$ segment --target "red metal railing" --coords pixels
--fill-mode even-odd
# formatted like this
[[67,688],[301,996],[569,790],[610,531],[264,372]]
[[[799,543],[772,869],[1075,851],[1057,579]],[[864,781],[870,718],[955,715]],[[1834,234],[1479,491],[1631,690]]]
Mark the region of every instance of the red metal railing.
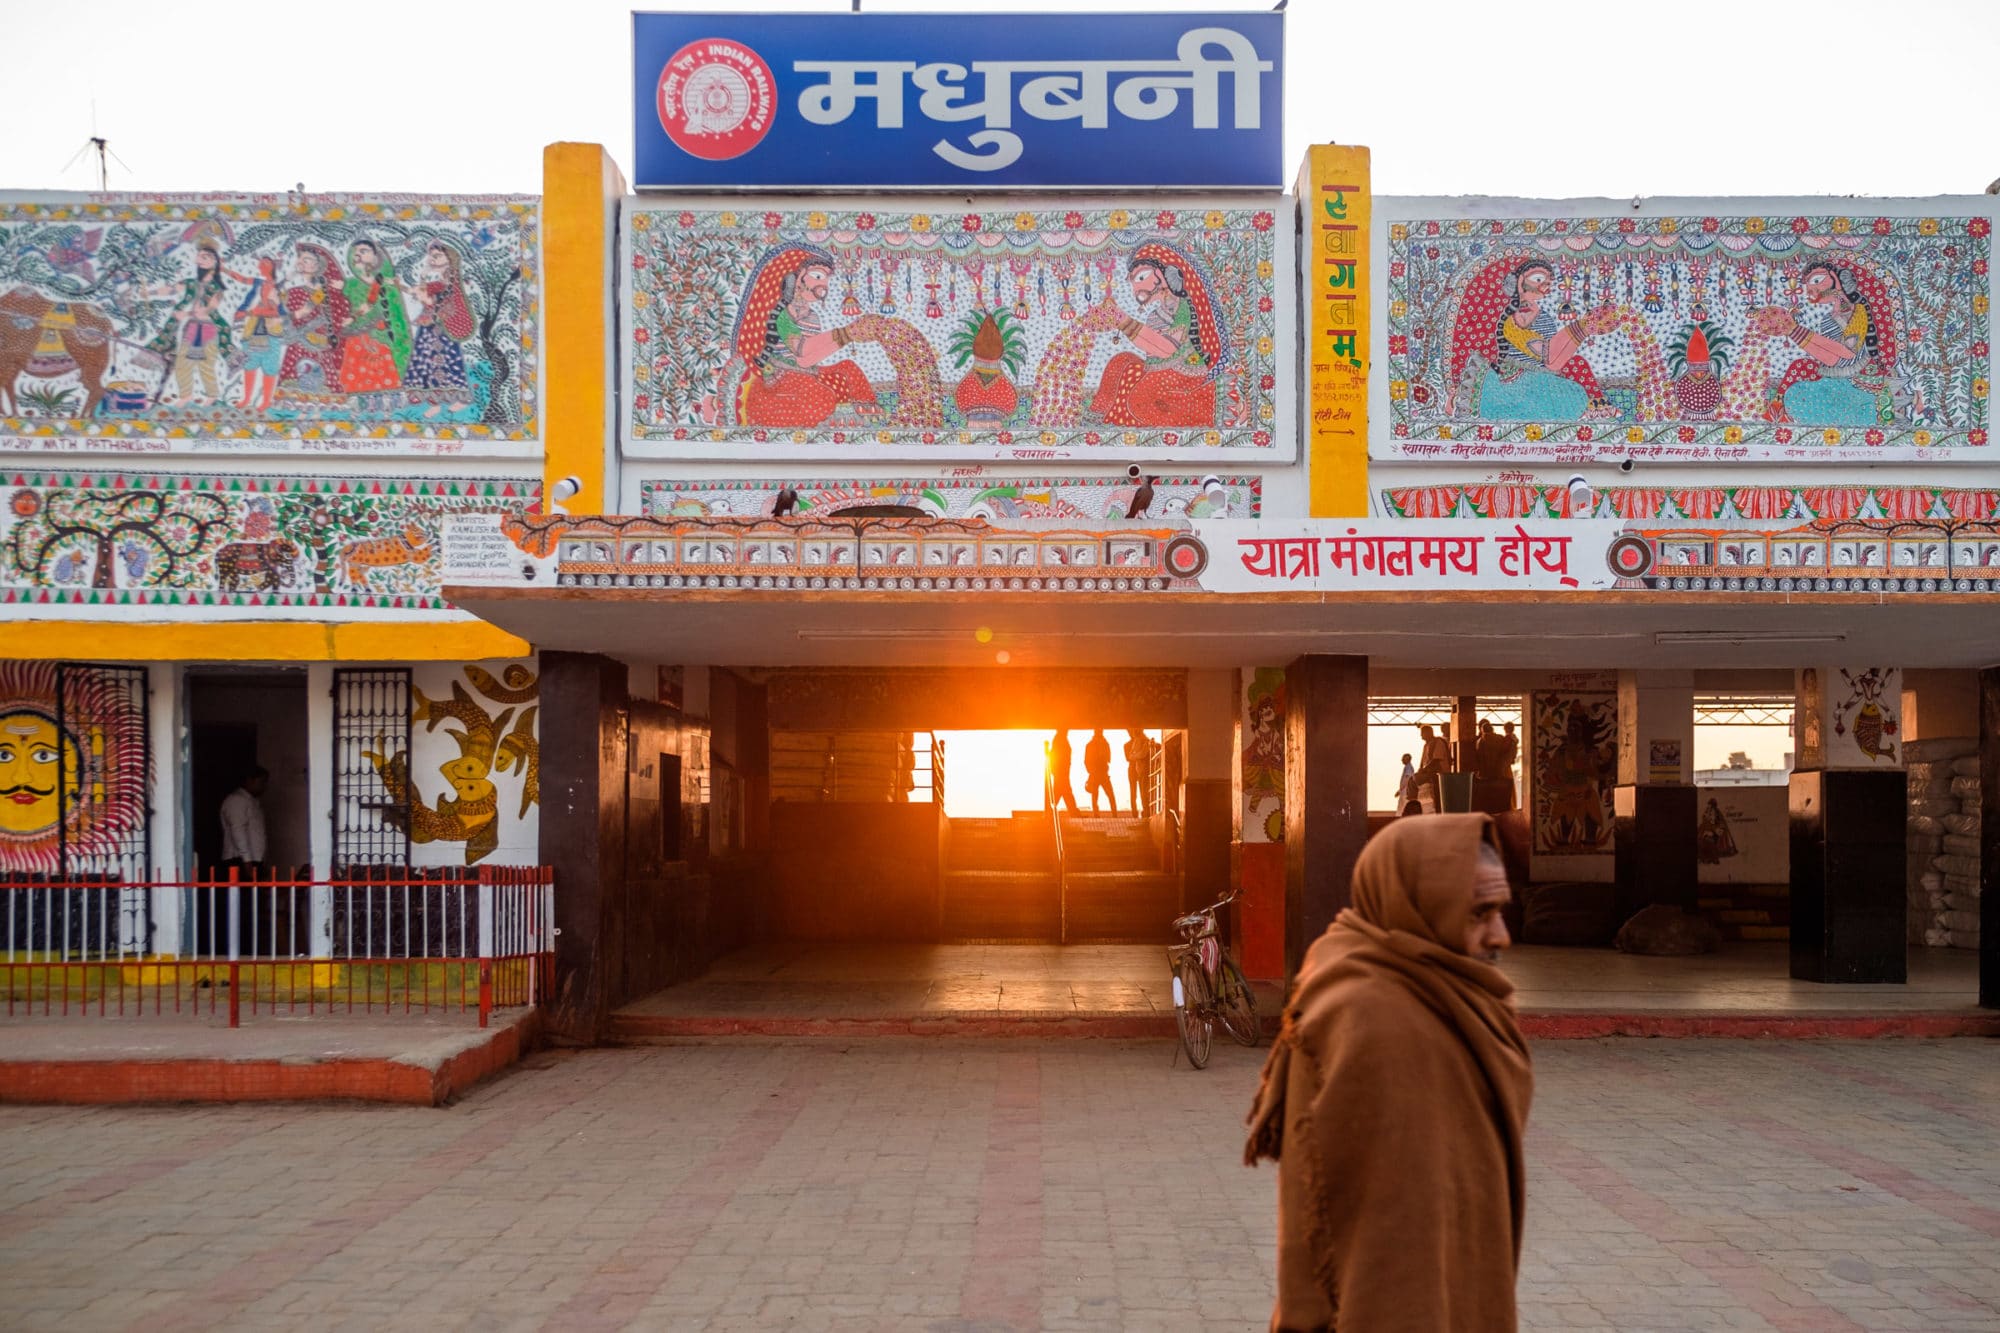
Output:
[[0,881],[0,983],[7,1015],[227,1014],[233,1028],[246,1013],[477,1011],[482,1028],[494,1009],[539,1003],[553,983],[553,879],[548,867],[501,867],[461,871],[364,869],[339,878],[217,878],[131,882],[84,878]]

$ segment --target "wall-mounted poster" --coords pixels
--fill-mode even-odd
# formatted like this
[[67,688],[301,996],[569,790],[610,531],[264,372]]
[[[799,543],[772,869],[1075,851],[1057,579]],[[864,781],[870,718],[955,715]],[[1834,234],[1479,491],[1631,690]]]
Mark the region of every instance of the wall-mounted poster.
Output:
[[86,449],[132,453],[475,453],[523,456],[537,452],[538,199],[528,196],[293,195],[241,196],[10,196],[0,202],[0,450]]
[[1675,784],[1682,781],[1683,765],[1683,746],[1679,739],[1652,739],[1648,745],[1648,782],[1656,784]]
[[901,201],[822,202],[813,207],[628,204],[624,237],[626,444],[635,456],[753,460],[781,458],[1219,459],[1281,464],[1292,460],[1291,253],[1290,229],[1276,225],[1284,200],[1276,196],[1021,206],[986,199],[965,211],[912,211]]
[[1705,201],[1665,201],[1579,213],[1574,203],[1378,199],[1375,212],[1383,232],[1388,344],[1377,384],[1388,404],[1377,453],[1408,458],[1614,459],[1731,461],[1753,459],[1880,460],[1978,455],[1989,443],[1991,217],[1973,201],[1764,201],[1757,212]]

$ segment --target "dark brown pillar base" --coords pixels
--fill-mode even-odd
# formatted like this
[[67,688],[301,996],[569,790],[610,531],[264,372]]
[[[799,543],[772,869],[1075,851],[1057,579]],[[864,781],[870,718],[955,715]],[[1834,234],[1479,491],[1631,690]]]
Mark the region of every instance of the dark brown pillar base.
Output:
[[1980,707],[1981,809],[1979,1005],[2000,1010],[2000,666],[1979,672]]
[[607,943],[621,939],[625,836],[627,668],[621,663],[593,654],[542,652],[540,681],[542,780],[539,835],[542,862],[553,867],[555,878],[555,994],[547,1016],[553,1036],[588,1045],[599,1038],[608,1012],[616,955]]
[[1693,913],[1698,904],[1698,791],[1693,786],[1632,784],[1617,786],[1614,795],[1615,821],[1614,825],[1617,909],[1621,923],[1648,906],[1667,905]]
[[1790,975],[1795,979],[1827,983],[1903,983],[1907,981],[1905,858],[1907,782],[1903,771],[1823,770],[1792,773],[1790,785],[1791,902],[1790,907]]
[[1194,910],[1215,902],[1228,893],[1231,879],[1231,848],[1233,783],[1226,779],[1188,779],[1185,784],[1185,823],[1183,837],[1183,910]]
[[1287,715],[1284,824],[1286,867],[1285,914],[1285,962],[1287,978],[1297,973],[1305,951],[1348,902],[1353,867],[1367,839],[1366,775],[1368,659],[1360,656],[1306,655],[1286,668]]

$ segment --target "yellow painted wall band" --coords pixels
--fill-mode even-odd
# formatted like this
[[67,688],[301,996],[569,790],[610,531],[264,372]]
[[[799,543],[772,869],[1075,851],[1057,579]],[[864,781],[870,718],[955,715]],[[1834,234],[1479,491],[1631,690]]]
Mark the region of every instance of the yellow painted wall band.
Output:
[[352,622],[333,624],[296,622],[144,623],[67,620],[0,623],[0,658],[132,661],[465,661],[526,656],[532,649],[528,641],[480,622]]

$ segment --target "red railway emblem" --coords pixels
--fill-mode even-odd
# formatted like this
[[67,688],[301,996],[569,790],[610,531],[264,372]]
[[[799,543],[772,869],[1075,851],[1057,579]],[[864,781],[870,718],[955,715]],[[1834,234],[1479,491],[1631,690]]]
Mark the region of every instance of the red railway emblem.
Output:
[[757,146],[771,129],[776,103],[776,87],[769,65],[754,51],[739,43],[721,39],[702,39],[683,46],[663,66],[656,91],[656,109],[663,130],[678,147],[696,157],[714,162],[739,157]]

